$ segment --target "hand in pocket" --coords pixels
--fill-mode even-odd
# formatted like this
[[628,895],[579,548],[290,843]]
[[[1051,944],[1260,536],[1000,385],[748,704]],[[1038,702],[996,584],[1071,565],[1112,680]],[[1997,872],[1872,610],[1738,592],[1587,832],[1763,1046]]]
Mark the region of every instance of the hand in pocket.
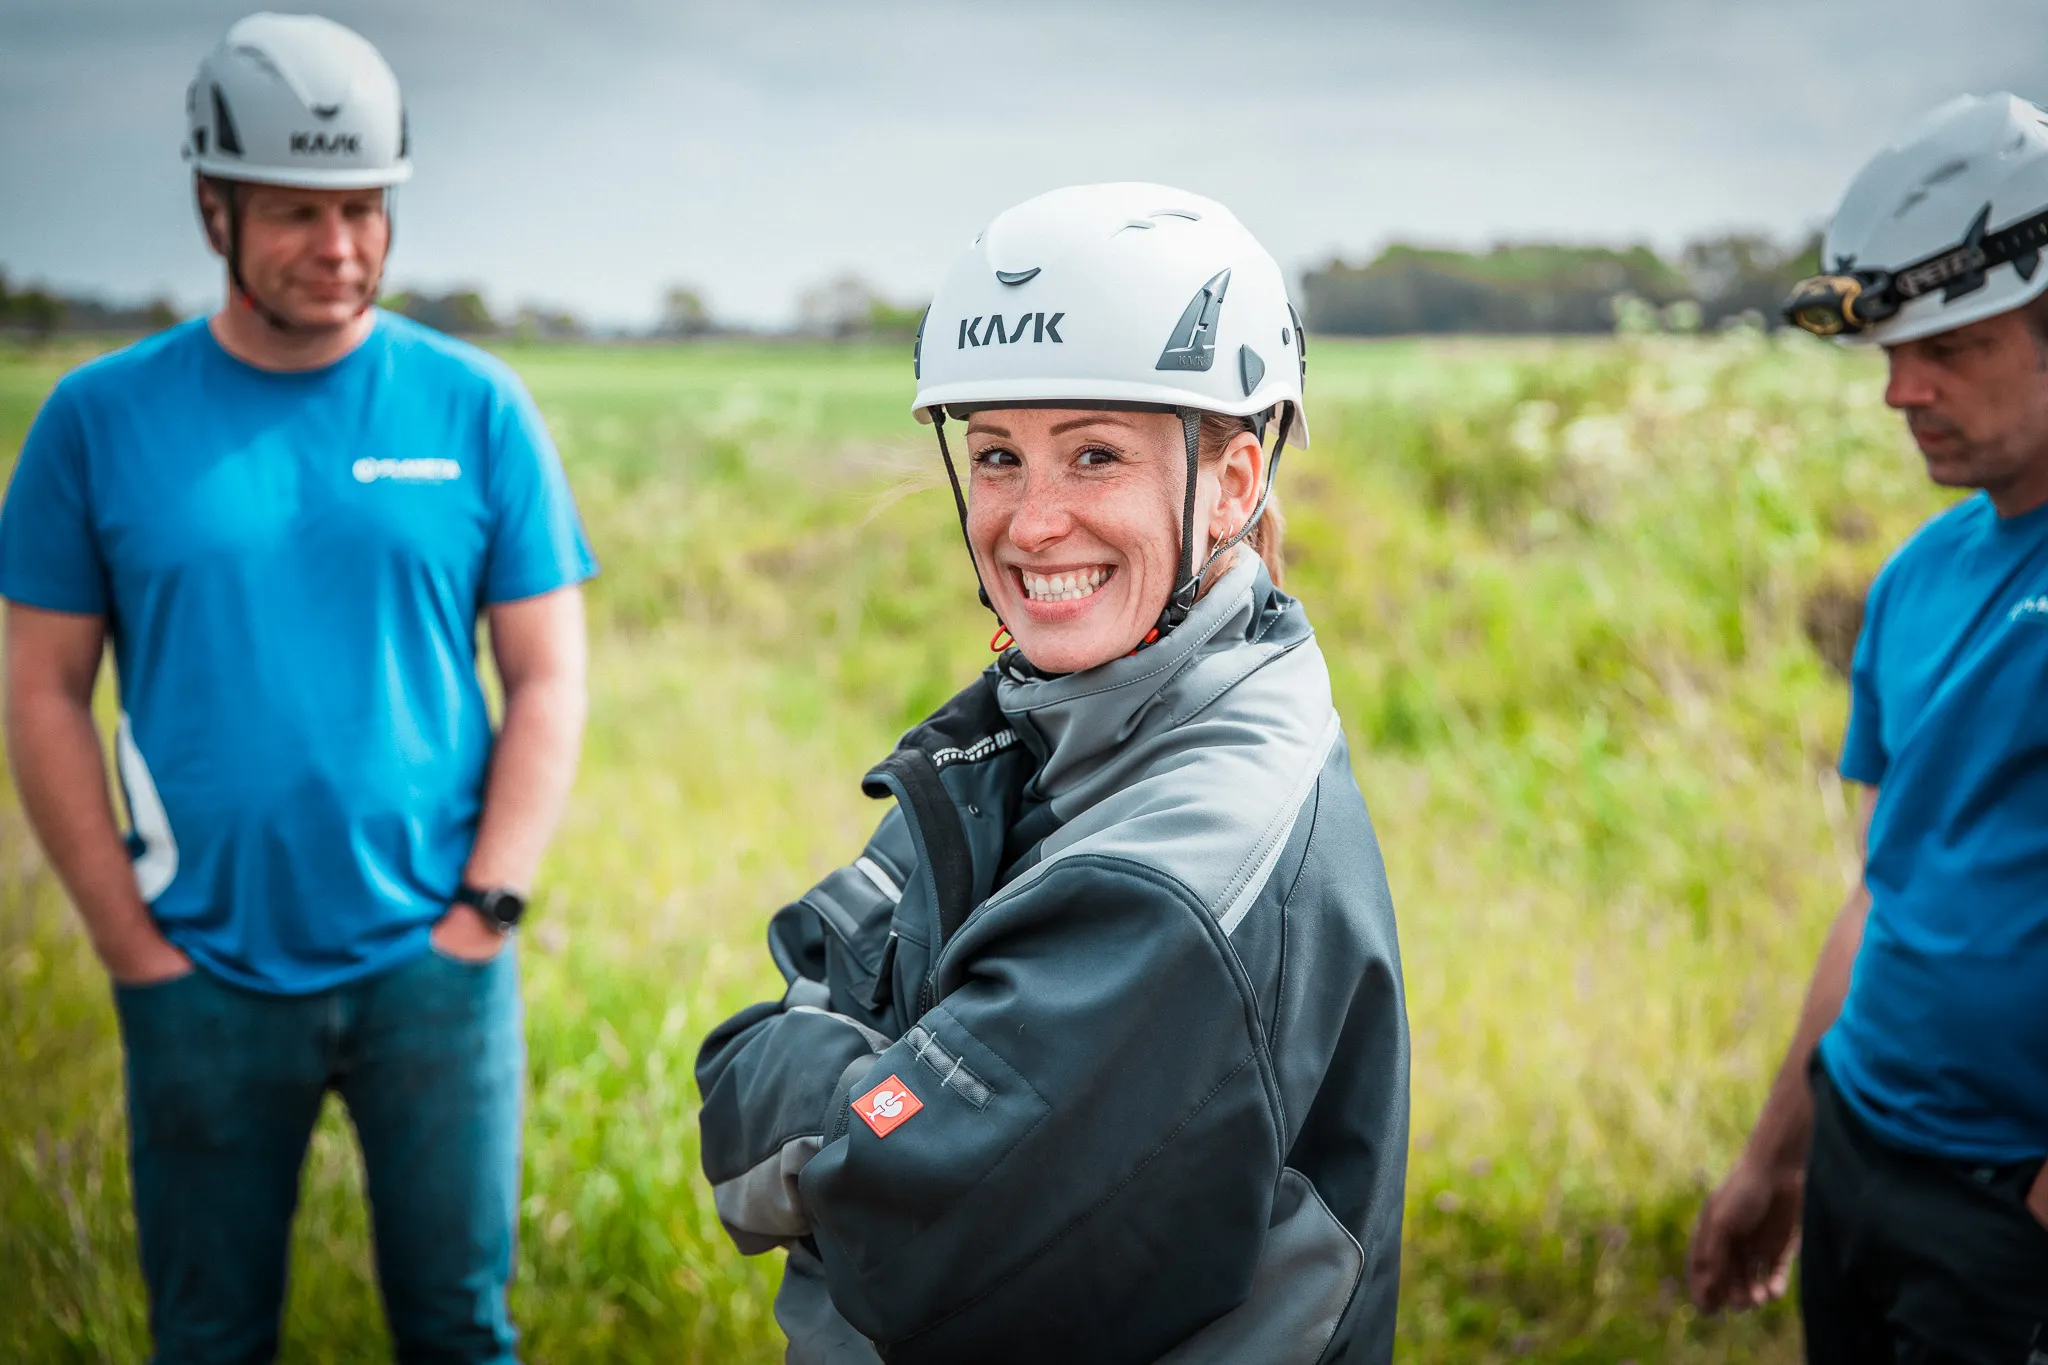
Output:
[[431,935],[432,947],[445,956],[473,964],[487,962],[495,958],[505,945],[506,936],[486,923],[474,909],[463,903],[451,907],[433,929]]

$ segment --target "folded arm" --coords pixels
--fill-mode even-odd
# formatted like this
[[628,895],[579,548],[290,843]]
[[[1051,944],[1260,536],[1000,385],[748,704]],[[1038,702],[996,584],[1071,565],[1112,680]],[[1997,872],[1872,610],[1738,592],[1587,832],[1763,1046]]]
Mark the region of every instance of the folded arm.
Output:
[[[1018,1356],[1153,1359],[1248,1296],[1280,1171],[1283,1124],[1249,988],[1215,920],[1175,881],[1134,864],[1078,857],[969,920],[941,959],[939,1004],[835,1092],[823,1146],[801,1175],[800,1188],[836,1307],[899,1362],[969,1360],[990,1340]],[[846,1103],[893,1078],[922,1106],[884,1131]]]

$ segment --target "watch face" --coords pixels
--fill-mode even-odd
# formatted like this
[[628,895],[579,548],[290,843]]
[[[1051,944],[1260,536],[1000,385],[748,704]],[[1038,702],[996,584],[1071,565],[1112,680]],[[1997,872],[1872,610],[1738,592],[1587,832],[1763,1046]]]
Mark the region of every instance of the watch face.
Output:
[[519,922],[525,912],[525,899],[517,893],[503,888],[480,889],[464,887],[459,898],[471,906],[488,922],[500,930],[510,929]]
[[523,915],[525,908],[524,899],[516,893],[505,890],[494,890],[486,895],[487,907],[486,916],[501,927],[508,929],[516,925]]

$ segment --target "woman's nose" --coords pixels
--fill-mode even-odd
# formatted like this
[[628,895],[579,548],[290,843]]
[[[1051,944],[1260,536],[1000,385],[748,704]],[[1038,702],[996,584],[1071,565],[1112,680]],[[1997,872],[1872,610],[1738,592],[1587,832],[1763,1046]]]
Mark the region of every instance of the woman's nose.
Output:
[[1018,548],[1027,552],[1055,543],[1071,530],[1072,518],[1056,485],[1029,482],[1017,508],[1010,519],[1009,537]]

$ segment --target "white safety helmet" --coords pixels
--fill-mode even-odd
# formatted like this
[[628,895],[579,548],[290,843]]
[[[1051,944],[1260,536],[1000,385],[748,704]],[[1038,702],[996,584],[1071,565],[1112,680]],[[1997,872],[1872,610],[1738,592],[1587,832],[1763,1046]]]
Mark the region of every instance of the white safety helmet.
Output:
[[319,16],[257,13],[238,21],[202,63],[188,91],[186,158],[199,174],[234,181],[319,189],[389,188],[411,178],[406,118],[396,76],[373,45],[350,29]]
[[2048,112],[2009,93],[1957,97],[1927,114],[1863,167],[1847,190],[1824,239],[1821,275],[1800,285],[1786,305],[1788,319],[1809,330],[1866,344],[1893,345],[1947,331],[2020,307],[2048,290],[2048,262],[2041,257],[2048,236]]
[[1282,443],[1306,448],[1309,434],[1302,413],[1305,341],[1279,265],[1227,208],[1213,200],[1153,183],[1117,183],[1069,187],[1040,195],[996,216],[944,278],[921,325],[913,357],[916,419],[935,422],[964,531],[967,511],[945,442],[944,419],[977,409],[1025,406],[1146,407],[1179,413],[1188,454],[1179,577],[1160,624],[1165,631],[1183,619],[1198,594],[1203,571],[1193,564],[1193,517],[1199,416],[1207,412],[1252,418],[1262,437],[1270,415],[1281,427],[1258,508],[1242,530],[1212,550],[1210,563],[1248,534],[1263,512]]
[[1246,416],[1293,404],[1290,443],[1305,448],[1309,435],[1300,414],[1303,375],[1301,334],[1279,265],[1227,208],[1213,200],[1151,183],[1074,186],[1040,195],[998,215],[944,278],[919,333],[915,406],[919,421],[930,422],[933,407],[968,408],[1062,401],[1136,403]]

